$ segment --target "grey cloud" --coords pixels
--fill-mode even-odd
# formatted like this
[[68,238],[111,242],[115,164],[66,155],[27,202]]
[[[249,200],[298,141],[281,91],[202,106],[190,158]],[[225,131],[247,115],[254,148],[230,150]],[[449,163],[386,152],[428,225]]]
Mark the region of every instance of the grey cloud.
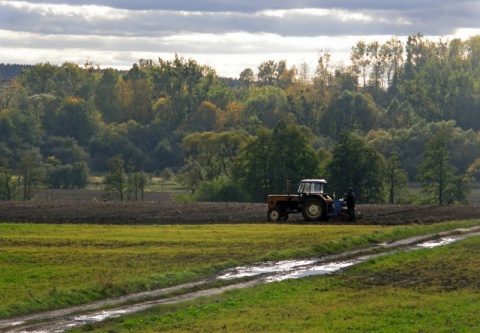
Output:
[[[457,28],[479,28],[480,1],[454,0],[403,0],[398,1],[382,0],[240,0],[236,1],[216,0],[159,0],[140,0],[136,1],[118,0],[47,0],[49,4],[91,5],[106,6],[125,16],[121,18],[104,15],[82,16],[81,11],[63,16],[58,14],[37,12],[24,7],[20,9],[7,5],[10,1],[0,1],[0,30],[28,33],[13,39],[0,36],[0,56],[2,50],[10,50],[2,54],[7,56],[17,49],[33,54],[37,50],[41,50],[47,57],[54,53],[60,60],[77,52],[83,56],[87,54],[100,54],[113,63],[130,63],[139,54],[186,54],[214,58],[224,55],[230,59],[237,57],[242,61],[252,55],[269,58],[271,54],[304,53],[315,54],[321,48],[336,49],[337,53],[348,53],[351,46],[336,45],[334,39],[327,39],[333,45],[312,45],[312,39],[307,39],[304,45],[292,46],[291,38],[277,37],[317,37],[356,36],[360,39],[381,35],[388,36],[405,36],[419,32],[429,36],[452,35]],[[306,8],[331,9],[342,11],[343,15],[316,16],[309,12],[287,10]],[[203,40],[183,40],[184,35],[202,33],[217,37]],[[246,33],[253,41],[232,40],[226,33]],[[262,10],[286,10],[283,16],[266,15]],[[372,20],[346,19],[348,14],[369,16]],[[45,4],[39,0],[27,0],[20,3]],[[262,34],[272,34],[271,40],[262,39]],[[401,20],[410,24],[398,24]]]
[[[234,54],[265,53],[265,43],[263,40],[255,41],[249,41],[248,46],[240,40],[227,39],[223,42],[214,41],[207,41],[196,43],[168,38],[124,37],[115,37],[93,36],[86,37],[80,36],[51,35],[28,40],[28,48],[48,50],[54,49],[73,50],[87,50],[107,52],[132,52],[161,53],[208,54],[215,54],[230,53]],[[17,39],[3,42],[1,46],[5,48],[15,48],[22,47]],[[284,46],[272,44],[268,48],[268,52],[275,53],[285,53]],[[311,45],[306,45],[303,47],[297,47],[294,52],[311,51]]]
[[[210,12],[186,15],[178,12],[164,11],[131,11],[126,18],[120,20],[97,17],[93,20],[78,15],[74,16],[46,16],[39,13],[6,7],[0,15],[0,29],[16,31],[32,31],[49,34],[136,36],[163,36],[184,32],[189,33],[196,32],[200,33],[219,34],[237,32],[277,34],[283,36],[329,36],[352,35],[356,36],[367,35],[407,35],[419,32],[429,35],[442,35],[451,34],[458,25],[463,23],[466,27],[478,24],[473,15],[468,19],[462,19],[460,6],[456,8],[457,16],[439,9],[432,9],[430,17],[423,17],[414,11],[410,11],[404,15],[388,10],[364,11],[365,14],[374,17],[372,21],[343,20],[332,15],[319,17],[303,13],[290,13],[283,17],[256,15],[251,15],[244,13],[216,13]],[[395,23],[401,17],[412,22],[409,26]]]
[[[319,1],[288,1],[265,0],[261,1],[241,0],[234,1],[218,0],[205,0],[201,1],[195,0],[185,0],[179,1],[161,0],[157,1],[153,0],[140,0],[136,1],[124,0],[48,0],[48,3],[55,4],[86,5],[97,5],[130,10],[157,10],[180,11],[198,11],[202,12],[206,11],[217,12],[227,11],[238,12],[245,12],[249,13],[261,10],[272,9],[305,8],[301,3],[308,6],[315,7],[314,3]],[[47,2],[42,0],[29,0],[26,2],[39,4]]]
[[[263,10],[273,9],[323,8],[327,9],[332,8],[356,10],[364,10],[368,9],[379,10],[431,10],[437,8],[447,8],[463,4],[472,5],[476,1],[466,0],[461,0],[457,1],[453,0],[424,0],[420,1],[416,0],[398,0],[396,1],[384,0],[284,0],[280,1],[276,0],[260,0],[256,1],[248,0],[239,0],[235,1],[227,0],[182,0],[178,1],[164,0],[140,0],[136,1],[128,0],[48,0],[48,3],[61,4],[81,5],[85,4],[90,5],[99,5],[132,10],[136,10],[205,11],[219,12],[223,11],[242,12],[250,13]],[[27,0],[27,2],[34,3],[45,3],[45,1],[39,0]]]

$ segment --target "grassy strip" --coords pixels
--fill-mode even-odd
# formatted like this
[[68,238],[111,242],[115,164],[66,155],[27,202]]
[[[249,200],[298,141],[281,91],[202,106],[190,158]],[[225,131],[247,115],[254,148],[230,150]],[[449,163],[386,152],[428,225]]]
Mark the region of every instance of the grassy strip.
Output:
[[444,247],[381,257],[348,269],[342,273],[329,276],[312,277],[299,280],[292,280],[260,286],[246,290],[239,290],[197,301],[173,306],[161,306],[139,315],[113,320],[109,322],[86,326],[83,330],[99,332],[289,332],[421,332],[429,333],[448,332],[480,332],[480,318],[477,313],[480,300],[480,238],[474,238]]
[[93,225],[0,224],[0,317],[4,318],[22,314],[86,303],[109,297],[170,286],[206,277],[224,268],[255,261],[305,257],[336,252],[397,238],[451,229],[456,227],[480,224],[480,220],[460,223],[449,223],[425,226],[420,225],[399,227],[370,226],[266,225],[211,225],[189,226],[115,226]]

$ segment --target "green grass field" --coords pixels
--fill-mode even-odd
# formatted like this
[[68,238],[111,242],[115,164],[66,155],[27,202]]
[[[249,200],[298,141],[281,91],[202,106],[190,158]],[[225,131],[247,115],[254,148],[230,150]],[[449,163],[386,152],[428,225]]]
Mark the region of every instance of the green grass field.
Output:
[[352,267],[339,274],[284,281],[229,293],[175,306],[161,306],[142,314],[113,320],[96,325],[90,325],[82,329],[97,332],[288,332],[401,332],[447,333],[454,332],[480,332],[480,318],[477,313],[480,300],[480,237],[442,247],[386,256]]
[[416,234],[422,234],[480,224],[480,220],[424,226],[420,225],[397,227],[373,226],[265,225],[212,225],[190,226],[122,226],[23,224],[0,223],[0,317],[5,318],[23,314],[87,303],[104,298],[174,285],[207,277],[225,268],[256,261],[302,258],[331,253]]
[[125,226],[16,224],[2,223],[0,227],[0,317],[4,317],[88,302],[108,297],[178,284],[207,276],[223,268],[267,258],[287,257],[313,254],[325,247],[347,247],[349,242],[342,242],[341,239],[367,244],[370,238],[381,237],[381,232],[391,232],[387,227],[336,227],[273,225],[215,225],[193,226]]

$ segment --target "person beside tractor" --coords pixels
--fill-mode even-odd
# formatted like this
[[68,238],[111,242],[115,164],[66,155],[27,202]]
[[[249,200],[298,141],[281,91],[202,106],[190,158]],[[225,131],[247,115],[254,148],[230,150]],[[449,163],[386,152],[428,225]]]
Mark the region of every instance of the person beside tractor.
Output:
[[356,200],[355,195],[352,188],[349,188],[347,192],[346,199],[347,206],[349,215],[350,215],[351,221],[356,222],[356,218],[355,209]]

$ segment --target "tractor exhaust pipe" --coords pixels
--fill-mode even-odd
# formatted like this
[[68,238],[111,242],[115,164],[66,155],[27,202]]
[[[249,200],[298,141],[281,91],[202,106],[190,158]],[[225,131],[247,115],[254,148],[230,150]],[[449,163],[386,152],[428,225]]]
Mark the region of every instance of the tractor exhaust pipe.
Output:
[[287,194],[290,195],[291,187],[291,181],[289,178],[287,181],[287,185],[286,190]]

